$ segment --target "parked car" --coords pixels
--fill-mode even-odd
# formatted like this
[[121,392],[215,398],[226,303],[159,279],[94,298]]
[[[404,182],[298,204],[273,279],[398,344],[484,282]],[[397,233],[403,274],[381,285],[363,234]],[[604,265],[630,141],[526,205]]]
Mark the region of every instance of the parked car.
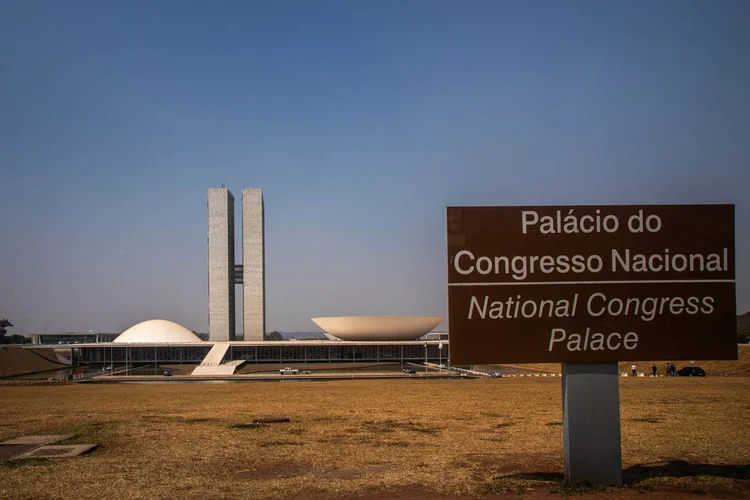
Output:
[[684,367],[676,372],[676,375],[682,377],[691,376],[696,376],[705,377],[706,375],[705,371],[702,368],[693,366]]
[[289,367],[286,367],[284,368],[279,370],[281,375],[289,374],[296,375],[299,371],[300,370]]
[[491,378],[492,377],[501,377],[503,376],[502,372],[498,371],[494,371],[490,373]]
[[410,374],[415,374],[416,372],[415,368],[407,367],[402,369],[403,373]]
[[167,369],[163,371],[163,376],[168,377],[173,375],[171,374],[173,374],[171,369]]

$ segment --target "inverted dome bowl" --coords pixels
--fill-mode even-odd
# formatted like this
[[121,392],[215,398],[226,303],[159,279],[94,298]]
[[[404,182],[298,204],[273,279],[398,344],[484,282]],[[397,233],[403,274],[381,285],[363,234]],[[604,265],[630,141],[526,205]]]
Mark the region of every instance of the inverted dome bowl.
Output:
[[428,333],[443,321],[444,317],[432,316],[350,316],[348,317],[333,317],[311,318],[317,325],[328,333],[342,340],[371,341],[399,341],[414,340]]

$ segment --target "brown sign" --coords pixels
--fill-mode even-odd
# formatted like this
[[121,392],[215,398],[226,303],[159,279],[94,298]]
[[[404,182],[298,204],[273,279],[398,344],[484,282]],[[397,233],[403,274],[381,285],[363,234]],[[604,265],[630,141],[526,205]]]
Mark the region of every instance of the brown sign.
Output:
[[660,205],[650,206],[480,207],[447,207],[448,240],[449,327],[452,365],[492,363],[535,362],[593,363],[633,360],[737,359],[733,205]]

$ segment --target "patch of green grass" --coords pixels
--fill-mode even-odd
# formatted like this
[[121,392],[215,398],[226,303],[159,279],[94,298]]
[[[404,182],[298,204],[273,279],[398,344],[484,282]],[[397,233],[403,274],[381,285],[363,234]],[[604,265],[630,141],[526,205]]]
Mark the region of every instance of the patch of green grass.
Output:
[[499,428],[503,428],[513,426],[514,424],[510,422],[501,422],[503,423],[499,423],[494,427]]
[[549,422],[545,424],[548,426],[561,426],[564,424],[561,422]]

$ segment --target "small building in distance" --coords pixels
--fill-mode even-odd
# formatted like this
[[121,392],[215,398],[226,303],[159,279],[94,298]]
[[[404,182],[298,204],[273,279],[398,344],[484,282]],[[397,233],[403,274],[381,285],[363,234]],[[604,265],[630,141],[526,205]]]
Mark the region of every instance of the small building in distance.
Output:
[[110,333],[89,331],[87,332],[60,332],[32,333],[28,334],[32,345],[37,345],[54,344],[58,345],[65,344],[81,344],[102,343],[113,342],[121,333]]

